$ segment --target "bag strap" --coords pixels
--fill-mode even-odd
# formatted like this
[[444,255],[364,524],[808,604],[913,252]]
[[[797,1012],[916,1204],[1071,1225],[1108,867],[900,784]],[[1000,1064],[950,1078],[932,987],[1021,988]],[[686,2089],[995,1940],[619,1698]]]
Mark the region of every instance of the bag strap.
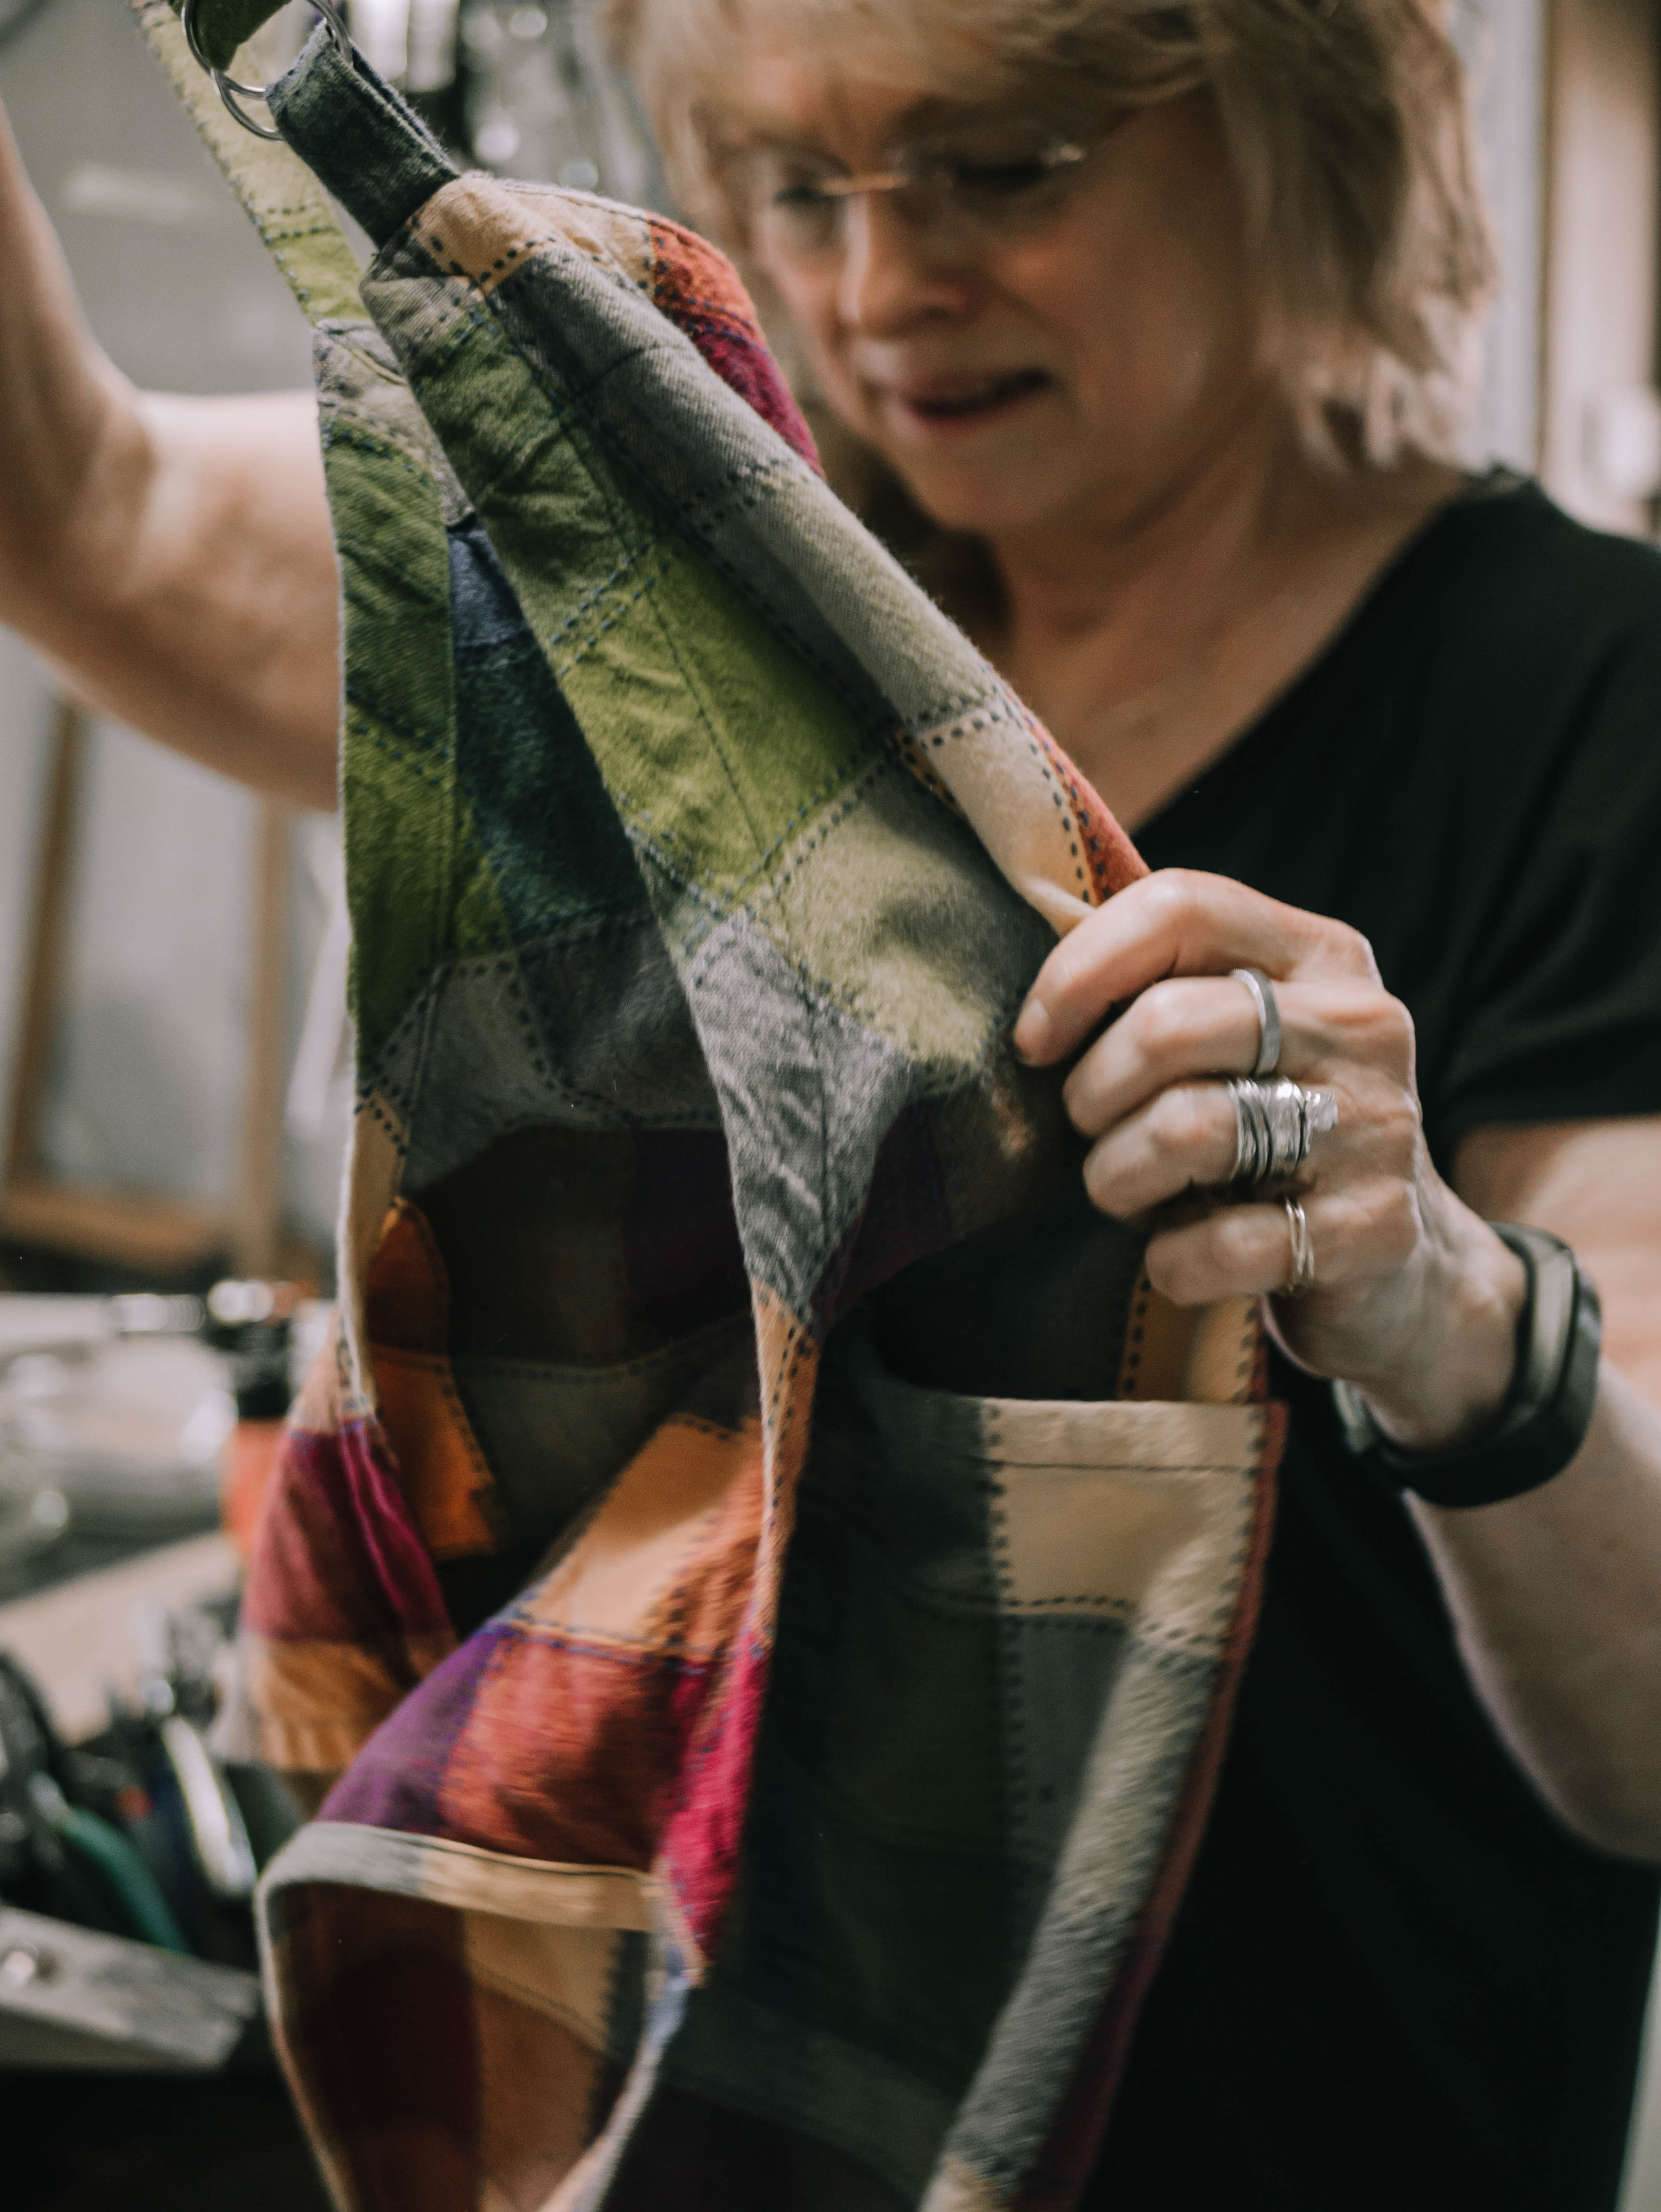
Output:
[[312,174],[363,228],[377,249],[385,245],[431,197],[459,178],[463,172],[418,116],[352,48],[320,24],[297,59],[269,88],[268,103],[274,121]]
[[[228,70],[239,47],[281,10],[286,0],[198,0],[195,17],[196,34],[203,51],[215,67]],[[179,0],[170,0],[176,12],[179,12]]]
[[[240,125],[225,108],[213,80],[190,52],[182,27],[169,0],[132,0],[140,27],[171,80],[205,144],[231,185],[305,313],[314,322],[365,319],[359,289],[361,266],[326,192],[288,144],[260,139]],[[203,0],[198,29],[209,52],[225,51],[227,62],[242,40],[276,10],[261,0]],[[223,41],[236,32],[227,50]]]

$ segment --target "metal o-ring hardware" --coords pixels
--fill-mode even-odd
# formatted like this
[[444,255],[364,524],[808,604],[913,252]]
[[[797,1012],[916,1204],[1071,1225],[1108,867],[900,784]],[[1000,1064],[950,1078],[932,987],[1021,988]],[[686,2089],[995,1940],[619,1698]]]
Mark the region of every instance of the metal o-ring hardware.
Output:
[[[265,140],[282,142],[282,132],[255,119],[239,105],[239,99],[265,100],[269,88],[242,83],[211,62],[200,43],[197,24],[201,0],[184,0],[180,13],[181,24],[190,52],[201,67],[209,74],[227,110],[247,131]],[[344,18],[333,0],[312,0],[312,3],[327,25],[334,42],[343,54],[351,55],[351,43]]]

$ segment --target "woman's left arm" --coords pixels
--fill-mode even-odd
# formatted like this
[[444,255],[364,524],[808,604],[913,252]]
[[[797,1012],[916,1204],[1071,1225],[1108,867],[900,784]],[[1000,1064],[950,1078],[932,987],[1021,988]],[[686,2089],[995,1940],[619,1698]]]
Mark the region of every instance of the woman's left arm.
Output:
[[[1147,1261],[1155,1288],[1185,1305],[1247,1292],[1267,1295],[1271,1327],[1288,1353],[1312,1372],[1355,1383],[1389,1438],[1404,1451],[1443,1452],[1476,1441],[1497,1419],[1512,1379],[1525,1271],[1486,1219],[1533,1223],[1571,1243],[1603,1299],[1605,1354],[1591,1429],[1569,1468],[1539,1489],[1494,1505],[1454,1511],[1410,1502],[1446,1595],[1473,1681],[1500,1732],[1546,1799],[1587,1842],[1636,1857],[1661,1858],[1661,1118],[1478,1131],[1464,1141],[1452,1189],[1430,1163],[1417,1106],[1411,1018],[1384,989],[1366,940],[1345,925],[1288,908],[1225,878],[1167,869],[1123,890],[1062,941],[1043,966],[1015,1029],[1016,1046],[1036,1065],[1068,1058],[1115,1008],[1121,1009],[1070,1072],[1064,1095],[1075,1125],[1093,1141],[1084,1173],[1093,1202],[1117,1217],[1144,1216],[1194,1190],[1215,1193],[1214,1205],[1155,1220]],[[1338,1127],[1318,1139],[1296,1184],[1314,1249],[1315,1287],[1296,1300],[1279,1294],[1292,1275],[1290,1221],[1279,1195],[1228,1193],[1236,1144],[1234,1109],[1219,1076],[1250,1072],[1259,1042],[1253,998],[1228,971],[1250,966],[1274,979],[1283,1034],[1279,1073],[1337,1095]]]
[[1564,1819],[1590,1842],[1638,1857],[1661,1859],[1661,1116],[1474,1131],[1456,1155],[1455,1187],[1482,1217],[1535,1224],[1569,1243],[1601,1295],[1605,1349],[1591,1427],[1576,1459],[1558,1479],[1507,1503],[1461,1512],[1413,1504],[1449,1602],[1469,1668],[1486,1705],[1513,1752]]

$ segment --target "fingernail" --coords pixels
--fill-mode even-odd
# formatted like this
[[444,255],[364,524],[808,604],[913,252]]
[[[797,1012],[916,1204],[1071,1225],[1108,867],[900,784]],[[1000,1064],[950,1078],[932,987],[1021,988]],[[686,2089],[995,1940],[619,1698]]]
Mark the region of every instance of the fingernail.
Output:
[[1052,1022],[1045,1005],[1035,998],[1029,998],[1018,1018],[1013,1034],[1014,1047],[1022,1058],[1030,1060],[1039,1058],[1046,1048],[1052,1033]]

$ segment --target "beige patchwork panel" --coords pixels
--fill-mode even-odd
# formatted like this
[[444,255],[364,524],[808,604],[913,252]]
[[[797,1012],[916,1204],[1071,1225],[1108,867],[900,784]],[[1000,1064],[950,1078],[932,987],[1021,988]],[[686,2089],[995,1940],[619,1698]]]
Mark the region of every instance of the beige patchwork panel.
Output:
[[998,871],[1061,937],[1079,925],[1097,902],[1079,854],[1086,836],[1054,749],[1042,744],[1036,726],[1006,693],[978,699],[968,712],[915,735],[916,748],[997,860]]
[[1153,1290],[1144,1273],[1134,1299],[1118,1385],[1118,1397],[1140,1401],[1191,1401],[1205,1404],[1244,1404],[1252,1401],[1261,1338],[1256,1298],[1234,1298],[1199,1309],[1177,1306]]
[[447,1839],[350,1823],[315,1822],[300,1829],[273,1861],[262,1883],[266,1892],[313,1884],[350,1887],[502,1919],[518,1925],[546,1924],[568,1929],[646,1932],[655,1927],[661,1887],[652,1877],[626,1867],[582,1865],[526,1858]]
[[1255,1407],[983,1401],[986,1465],[998,1483],[996,1516],[1000,1605],[1065,1614],[1107,1613],[1134,1619],[1142,1638],[1209,1656],[1219,1651],[1229,1608],[1219,1609],[1219,1591],[1233,1592],[1250,1526],[1264,1415]]
[[562,2023],[586,2048],[604,2050],[606,2022],[621,1936],[606,1927],[572,1927],[534,1923],[485,1911],[470,1911],[464,1913],[464,1947],[470,1977],[476,1984]]
[[1263,1342],[1256,1297],[1241,1297],[1218,1302],[1197,1311],[1183,1389],[1174,1395],[1183,1400],[1205,1405],[1243,1406],[1252,1401],[1258,1358]]
[[[666,1601],[683,1584],[697,1553],[715,1536],[729,1493],[760,1457],[760,1437],[752,1431],[736,1432],[690,1417],[676,1415],[665,1422],[620,1476],[563,1560],[530,1594],[518,1617],[528,1628],[639,1644],[651,1641],[661,1630]],[[692,1649],[677,1638],[677,1649]]]
[[537,2212],[550,2191],[567,2175],[592,2136],[596,2114],[603,2106],[608,2062],[574,2035],[564,2021],[476,1983],[472,1991],[473,2019],[481,2086],[479,2165],[474,2195],[463,2201],[480,2212]]
[[989,2181],[949,2155],[943,2160],[918,2212],[997,2212],[1009,2202],[1007,2197],[995,2191]]
[[[261,1757],[284,1771],[334,1773],[344,1768],[409,1689],[409,1680],[376,1654],[342,1641],[267,1638],[245,1628],[239,1639],[244,1691],[257,1725]],[[437,1634],[403,1637],[400,1650],[422,1678],[454,1650],[453,1637]]]
[[[937,1064],[960,1082],[963,1068],[980,1064],[1043,936],[1040,923],[1011,942],[1010,919],[998,899],[999,878],[991,859],[978,848],[965,853],[961,830],[910,777],[877,760],[852,789],[815,818],[803,842],[773,862],[767,895],[755,902],[755,917],[792,960],[817,979],[857,974],[859,991],[838,994],[846,1009],[921,1063],[924,1082]],[[933,981],[934,947],[946,936],[979,952],[954,991],[941,992]],[[835,866],[811,865],[819,849],[834,848]]]
[[342,1324],[337,1312],[329,1328],[328,1337],[308,1368],[288,1418],[289,1428],[320,1437],[332,1437],[338,1432],[341,1417],[343,1338]]
[[462,277],[486,295],[540,250],[569,247],[615,270],[643,290],[650,281],[652,242],[649,227],[640,215],[586,194],[548,185],[505,187],[496,180],[467,175],[437,192],[422,207],[410,223],[411,234],[447,274]]

